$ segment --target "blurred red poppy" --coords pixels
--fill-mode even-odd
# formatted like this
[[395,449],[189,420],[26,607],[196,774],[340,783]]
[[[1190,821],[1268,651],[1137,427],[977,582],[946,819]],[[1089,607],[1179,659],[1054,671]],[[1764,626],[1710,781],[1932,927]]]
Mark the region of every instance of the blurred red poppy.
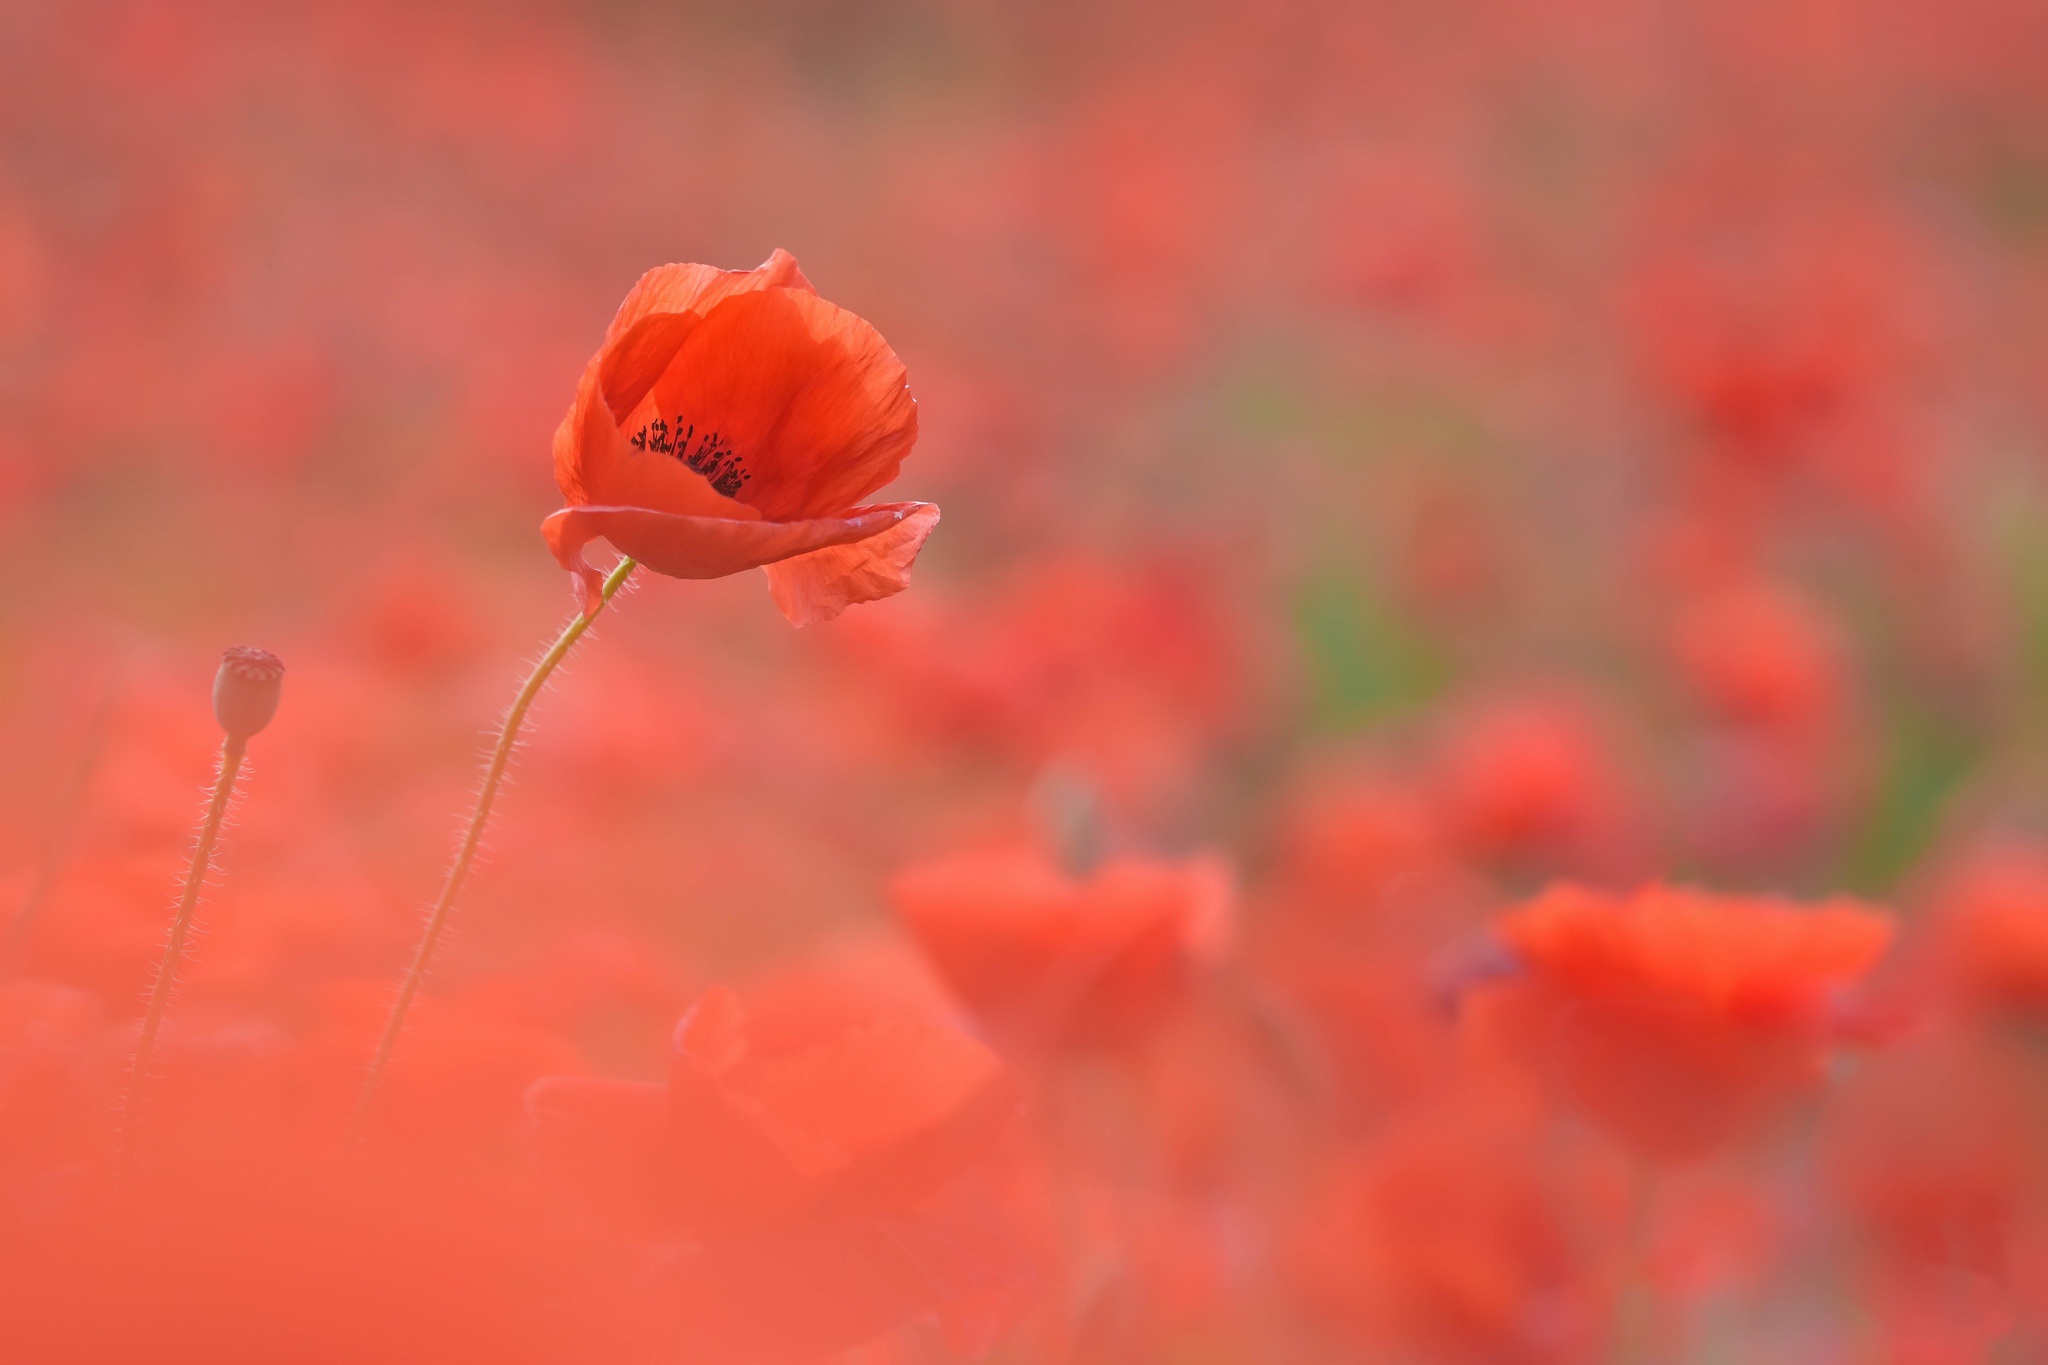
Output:
[[1481,864],[1496,864],[1611,883],[1649,870],[1645,855],[1652,845],[1645,817],[1651,806],[1625,760],[1607,709],[1571,693],[1544,687],[1525,687],[1465,703],[1447,726],[1436,779],[1445,824],[1465,856]]
[[568,505],[542,523],[550,548],[581,584],[587,613],[595,610],[602,577],[583,558],[584,545],[598,536],[660,574],[701,580],[766,566],[776,604],[795,625],[831,619],[849,605],[889,596],[905,587],[913,560],[940,516],[936,505],[916,502],[855,506],[894,477],[917,436],[917,410],[900,360],[871,324],[818,297],[792,256],[780,250],[752,271],[726,271],[695,264],[673,264],[647,272],[623,301],[554,438],[555,475]]
[[1674,614],[1670,640],[1672,655],[1686,685],[1712,713],[1728,721],[1783,735],[1818,735],[1840,722],[1853,691],[1842,646],[1824,610],[1790,588],[1765,581],[1733,581],[1702,594]]
[[1946,983],[1960,1002],[2011,1022],[2035,1022],[2048,1018],[2048,856],[2032,844],[2009,841],[1975,850],[1945,872],[1934,890],[1931,908],[1940,927]]
[[2035,1060],[1991,1034],[1937,1027],[1870,1061],[1843,1085],[1821,1127],[1823,1190],[1833,1204],[1832,1214],[1858,1250],[1852,1263],[1895,1361],[1984,1361],[2023,1307],[2039,1313],[2038,1287],[2027,1263],[2042,1234],[2044,1120]]
[[1779,1103],[1815,1080],[1829,1035],[1829,997],[1871,971],[1892,941],[1892,922],[1870,908],[1843,899],[1808,907],[1769,897],[1726,896],[1656,884],[1619,897],[1561,884],[1509,915],[1499,928],[1525,970],[1474,993],[1475,1019],[1482,1031],[1529,1057],[1574,1101],[1638,1151],[1655,1159],[1678,1160],[1702,1156],[1747,1132]]
[[1364,1350],[1360,1358],[1429,1361],[1452,1365],[1560,1365],[1605,1358],[1623,1266],[1617,1254],[1626,1210],[1627,1174],[1611,1151],[1553,1142],[1542,1160],[1532,1159],[1541,1130],[1481,1088],[1457,1090],[1411,1110],[1367,1143],[1335,1153],[1315,1174],[1287,1252],[1295,1290],[1313,1311]]
[[1147,1031],[1178,1000],[1191,966],[1223,945],[1231,896],[1229,870],[1213,857],[1174,862],[1129,858],[1114,860],[1081,877],[1068,874],[1041,853],[1016,851],[961,855],[909,868],[895,879],[890,892],[896,909],[944,979],[994,1034],[1013,1044],[1039,1047],[1108,1045],[1132,1040]]
[[602,1222],[645,1248],[638,1284],[647,1313],[687,1344],[687,1358],[717,1365],[794,1365],[863,1344],[913,1319],[936,1317],[951,1339],[981,1346],[1010,1320],[1024,1276],[997,1238],[954,1209],[933,1207],[1010,1121],[1015,1096],[999,1061],[983,1045],[945,1026],[900,1013],[849,1026],[787,1027],[800,1021],[769,1017],[757,1031],[736,993],[714,987],[678,1025],[667,1085],[576,1077],[546,1077],[527,1093],[535,1149],[544,1172]]
[[759,1046],[738,995],[716,987],[705,993],[677,1027],[667,1084],[566,1076],[543,1078],[527,1094],[538,1156],[557,1177],[616,1212],[686,1231],[744,1231],[822,1216],[907,1210],[958,1173],[1006,1123],[1014,1100],[1001,1064],[987,1048],[952,1029],[909,1017],[882,1018],[769,1051]]

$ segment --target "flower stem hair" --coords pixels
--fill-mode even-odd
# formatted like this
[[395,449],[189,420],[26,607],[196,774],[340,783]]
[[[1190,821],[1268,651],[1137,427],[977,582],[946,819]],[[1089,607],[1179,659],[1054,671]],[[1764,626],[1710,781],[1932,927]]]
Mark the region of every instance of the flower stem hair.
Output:
[[450,911],[473,862],[510,757],[532,703],[555,670],[582,637],[597,614],[616,595],[636,567],[636,560],[623,556],[609,573],[592,607],[573,616],[524,681],[506,715],[485,769],[477,800],[440,893],[429,914],[418,947],[402,981],[359,1098],[350,1127],[349,1143],[352,1147],[360,1141],[368,1111],[383,1080],[407,1016],[448,922]]
[[250,647],[235,647],[225,651],[214,685],[213,706],[224,735],[217,771],[163,955],[148,1000],[121,1107],[117,1141],[120,1170],[131,1171],[137,1155],[141,1105],[155,1045],[207,873],[211,870],[213,853],[244,762],[248,740],[264,728],[275,714],[284,667],[274,654]]

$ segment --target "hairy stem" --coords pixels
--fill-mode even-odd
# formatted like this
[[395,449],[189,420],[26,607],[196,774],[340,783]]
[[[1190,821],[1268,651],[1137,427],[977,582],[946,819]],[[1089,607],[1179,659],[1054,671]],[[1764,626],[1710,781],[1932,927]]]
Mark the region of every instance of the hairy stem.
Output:
[[[567,624],[524,681],[506,715],[487,765],[477,801],[439,896],[428,917],[421,940],[400,987],[356,1107],[350,1130],[350,1146],[359,1142],[371,1103],[383,1080],[406,1019],[446,925],[452,907],[474,859],[508,763],[530,707],[554,670],[568,655],[596,617],[595,610],[588,617],[579,612]],[[605,579],[597,608],[600,612],[624,584],[638,563],[630,558],[622,558]]]
[[217,774],[166,946],[147,1005],[120,1112],[118,1159],[123,1172],[131,1169],[137,1153],[140,1110],[154,1046],[189,933],[204,880],[211,867],[213,851],[245,757],[246,739],[230,736],[223,744]]

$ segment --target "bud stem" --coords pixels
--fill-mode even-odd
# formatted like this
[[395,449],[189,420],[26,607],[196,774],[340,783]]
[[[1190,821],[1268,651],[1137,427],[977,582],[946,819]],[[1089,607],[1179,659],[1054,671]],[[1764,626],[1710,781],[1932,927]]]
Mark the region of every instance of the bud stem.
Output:
[[623,556],[605,580],[595,610],[572,618],[526,678],[507,713],[486,768],[476,804],[440,894],[427,919],[423,935],[401,985],[354,1112],[349,1137],[351,1149],[360,1142],[367,1113],[386,1072],[402,1028],[444,930],[450,910],[473,861],[509,759],[531,705],[550,676],[637,567],[637,560]]
[[141,1104],[154,1046],[189,932],[205,877],[212,864],[212,854],[245,757],[246,738],[231,736],[223,742],[217,774],[165,950],[149,998],[122,1105],[118,1142],[120,1167],[124,1173],[131,1169],[136,1156]]

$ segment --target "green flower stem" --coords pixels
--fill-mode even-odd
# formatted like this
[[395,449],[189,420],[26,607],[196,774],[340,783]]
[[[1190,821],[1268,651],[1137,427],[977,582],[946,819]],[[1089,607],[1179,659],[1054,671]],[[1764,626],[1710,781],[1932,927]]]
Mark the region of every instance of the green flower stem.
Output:
[[450,911],[474,859],[510,757],[530,707],[553,671],[567,656],[637,566],[635,559],[622,557],[604,581],[597,608],[588,617],[579,612],[568,623],[525,680],[508,711],[489,760],[477,801],[459,848],[397,996],[355,1110],[349,1138],[351,1148],[360,1141],[369,1108],[383,1080],[406,1019],[446,925]]
[[245,757],[246,737],[229,737],[223,744],[217,774],[167,943],[148,1001],[120,1112],[118,1135],[118,1162],[124,1175],[132,1169],[137,1154],[141,1104],[155,1044],[207,872],[211,869],[213,851]]

